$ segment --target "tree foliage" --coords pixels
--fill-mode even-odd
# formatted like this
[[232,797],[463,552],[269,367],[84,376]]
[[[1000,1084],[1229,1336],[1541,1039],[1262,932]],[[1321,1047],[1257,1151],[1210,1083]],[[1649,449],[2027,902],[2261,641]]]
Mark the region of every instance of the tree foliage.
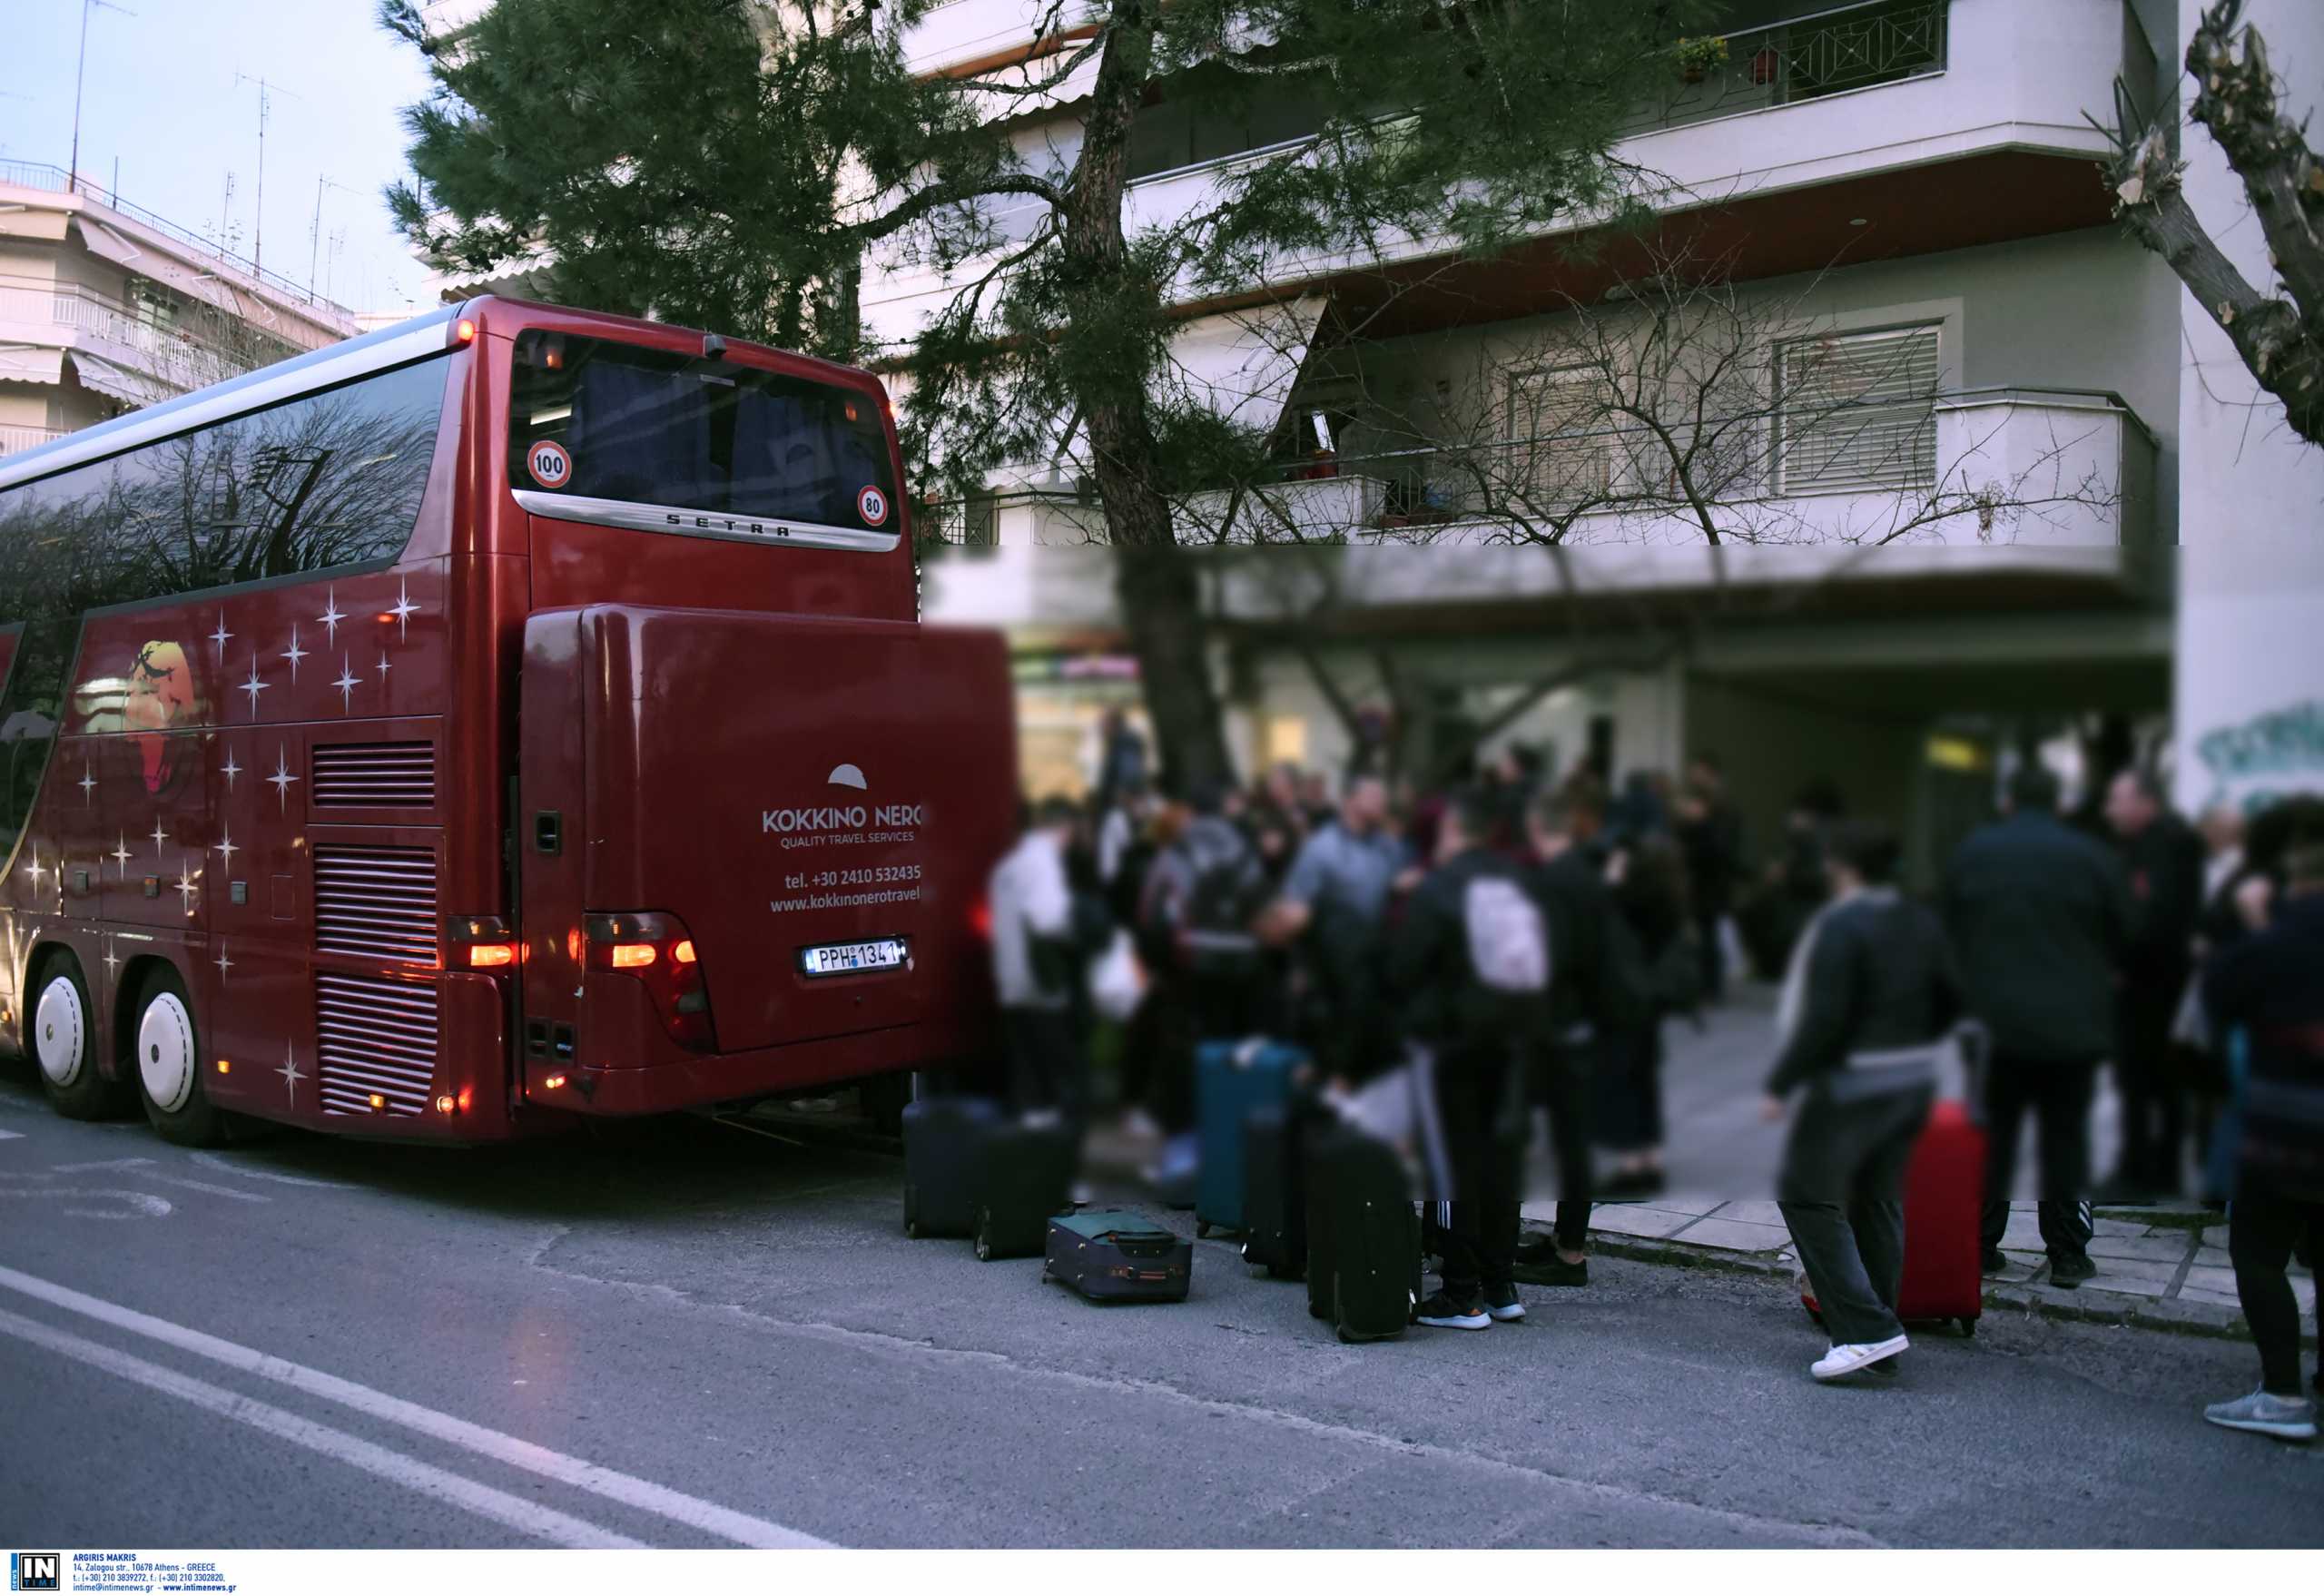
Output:
[[[1202,395],[1167,381],[1167,354],[1181,305],[1263,286],[1434,255],[1492,252],[1560,222],[1607,220],[1634,198],[1615,145],[1685,32],[1715,9],[1710,0],[1049,0],[1020,60],[969,78],[915,73],[904,44],[931,0],[835,12],[770,0],[502,0],[465,35],[435,46],[409,0],[383,0],[382,22],[432,54],[435,94],[408,113],[414,178],[389,194],[405,231],[444,261],[476,271],[539,261],[557,297],[843,354],[898,360],[907,374],[907,448],[923,484],[979,485],[995,469],[1070,455],[1094,481],[1119,559],[1121,594],[1167,762],[1187,780],[1226,773],[1190,575],[1177,559],[1170,498],[1246,470],[1268,445],[1262,428],[1225,425]],[[1298,134],[1224,162],[1190,209],[1141,210],[1129,185],[1133,145],[1157,106],[1206,126],[1291,117]],[[854,312],[858,271],[934,270],[956,291],[902,348],[868,344]],[[1047,143],[1011,134],[1040,121],[1071,129]]]

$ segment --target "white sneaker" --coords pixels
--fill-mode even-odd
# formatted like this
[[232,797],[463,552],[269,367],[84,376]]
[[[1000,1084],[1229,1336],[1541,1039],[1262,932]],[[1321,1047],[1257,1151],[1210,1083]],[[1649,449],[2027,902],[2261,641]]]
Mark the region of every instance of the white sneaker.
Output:
[[1860,1371],[1874,1364],[1906,1350],[1909,1345],[1907,1337],[1901,1334],[1878,1343],[1834,1345],[1825,1356],[1811,1365],[1811,1373],[1818,1381],[1832,1381]]

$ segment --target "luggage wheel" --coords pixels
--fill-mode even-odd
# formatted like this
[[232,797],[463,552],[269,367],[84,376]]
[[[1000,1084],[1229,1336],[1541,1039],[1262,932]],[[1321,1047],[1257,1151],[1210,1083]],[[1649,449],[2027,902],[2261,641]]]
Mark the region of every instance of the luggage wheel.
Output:
[[1975,1335],[1976,1324],[1974,1319],[1964,1316],[1957,1320],[1959,1334],[1965,1338],[1973,1338]]
[[1197,1219],[1196,1229],[1196,1239],[1207,1238],[1212,1228],[1208,1222]]
[[973,1245],[975,1256],[981,1262],[990,1262],[994,1255],[990,1233],[990,1214],[989,1209],[980,1208]]
[[916,1187],[907,1184],[903,1195],[903,1231],[908,1239],[919,1239],[920,1234],[917,1192]]

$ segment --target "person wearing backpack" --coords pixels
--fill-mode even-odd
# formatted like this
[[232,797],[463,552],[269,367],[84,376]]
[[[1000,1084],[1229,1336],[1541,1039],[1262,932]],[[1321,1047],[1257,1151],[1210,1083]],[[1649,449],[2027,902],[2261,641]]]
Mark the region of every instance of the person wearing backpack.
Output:
[[1606,1048],[1627,1041],[1652,1019],[1652,1000],[1641,959],[1595,860],[1583,844],[1597,830],[1602,802],[1594,783],[1581,782],[1535,798],[1527,820],[1533,860],[1528,885],[1543,914],[1551,957],[1545,1032],[1532,1049],[1533,1097],[1547,1112],[1559,1174],[1559,1198],[1551,1237],[1520,1246],[1516,1261],[1544,1284],[1578,1286],[1587,1284],[1586,1242],[1592,1199],[1593,1074]]
[[1390,988],[1403,1009],[1406,1035],[1434,1053],[1434,1081],[1451,1169],[1450,1219],[1442,1236],[1441,1288],[1418,1305],[1414,1321],[1427,1326],[1476,1330],[1525,1316],[1513,1282],[1525,1132],[1527,1043],[1547,1030],[1550,962],[1549,931],[1521,866],[1490,847],[1497,815],[1490,795],[1471,788],[1450,799],[1438,823],[1437,864],[1414,891],[1390,948]]
[[1150,935],[1162,943],[1182,985],[1196,1041],[1239,1038],[1251,1034],[1258,1010],[1263,965],[1256,923],[1267,901],[1267,881],[1259,858],[1241,828],[1225,813],[1226,791],[1217,783],[1206,783],[1191,794],[1192,817],[1176,841],[1156,860],[1147,895],[1145,915]]

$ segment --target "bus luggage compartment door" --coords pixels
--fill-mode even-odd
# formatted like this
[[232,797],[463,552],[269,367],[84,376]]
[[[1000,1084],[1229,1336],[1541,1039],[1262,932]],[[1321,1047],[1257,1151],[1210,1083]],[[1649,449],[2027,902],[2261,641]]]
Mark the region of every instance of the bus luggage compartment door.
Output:
[[[579,1066],[618,1067],[786,1046],[901,1025],[962,1021],[990,1008],[990,954],[975,926],[985,878],[1011,837],[1015,795],[1013,715],[1005,646],[998,635],[893,623],[691,609],[604,606],[536,615],[527,625],[519,832],[527,951],[526,1019],[577,1022]],[[611,914],[660,915],[698,972],[714,1039],[650,1023],[668,1004],[635,1000],[652,984],[592,965],[588,939]],[[544,825],[558,829],[562,852],[547,852]]]
[[586,734],[586,655],[581,611],[566,610],[536,615],[527,623],[518,695],[517,777],[511,795],[508,844],[517,896],[521,1006],[516,1046],[525,1097],[581,1107],[572,1095],[584,988]]

